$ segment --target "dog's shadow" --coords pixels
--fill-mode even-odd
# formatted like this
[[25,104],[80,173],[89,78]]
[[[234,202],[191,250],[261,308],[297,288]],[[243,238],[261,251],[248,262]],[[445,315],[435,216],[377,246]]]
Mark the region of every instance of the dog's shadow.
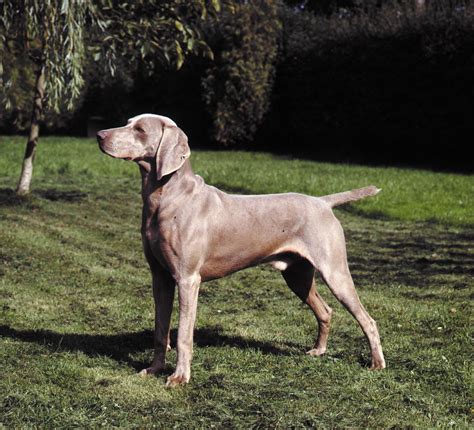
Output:
[[[132,359],[133,354],[146,351],[153,348],[153,332],[149,330],[112,335],[104,334],[63,334],[48,330],[22,330],[3,325],[0,329],[0,337],[6,337],[23,341],[36,343],[47,347],[52,351],[59,351],[82,352],[90,357],[106,356],[140,371],[150,363]],[[222,334],[222,328],[217,326],[209,328],[197,328],[194,333],[194,344],[199,347],[235,347],[243,349],[249,348],[258,350],[264,354],[283,355],[292,355],[302,347],[292,343],[284,343],[282,348],[270,343],[248,339],[238,336]],[[174,348],[176,344],[177,330],[171,330],[171,343]],[[151,361],[152,356],[148,357]]]

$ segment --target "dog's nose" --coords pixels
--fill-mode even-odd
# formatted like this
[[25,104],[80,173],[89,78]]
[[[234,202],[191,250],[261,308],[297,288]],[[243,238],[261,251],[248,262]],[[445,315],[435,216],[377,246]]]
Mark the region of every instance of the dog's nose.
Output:
[[103,130],[98,132],[97,133],[97,138],[98,142],[100,142],[104,140],[107,136],[107,131]]

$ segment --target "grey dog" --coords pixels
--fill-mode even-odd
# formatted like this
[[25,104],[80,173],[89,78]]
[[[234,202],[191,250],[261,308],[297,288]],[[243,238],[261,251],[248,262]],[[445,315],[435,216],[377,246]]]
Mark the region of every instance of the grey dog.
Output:
[[316,344],[307,353],[316,357],[325,353],[332,310],[316,291],[314,277],[317,270],[334,295],[358,321],[369,343],[371,352],[371,369],[384,369],[385,363],[377,326],[360,302],[348,267],[344,233],[332,210],[334,206],[377,194],[379,190],[373,186],[321,197],[314,197],[294,193],[263,195],[231,195],[205,183],[201,177],[193,173],[189,160],[190,152],[186,135],[171,119],[160,115],[144,114],[131,118],[125,126],[101,131],[96,134],[101,150],[112,157],[134,161],[139,165],[141,173],[143,206],[141,230],[144,252],[151,270],[155,307],[154,358],[151,366],[141,371],[142,375],[155,374],[163,370],[169,343],[170,321],[176,284],[179,298],[179,321],[177,341],[177,363],[175,371],[167,380],[167,386],[186,384],[190,379],[194,328],[200,282],[223,277],[239,270],[264,263],[270,263],[281,272],[290,289],[311,308],[317,318],[319,329]]

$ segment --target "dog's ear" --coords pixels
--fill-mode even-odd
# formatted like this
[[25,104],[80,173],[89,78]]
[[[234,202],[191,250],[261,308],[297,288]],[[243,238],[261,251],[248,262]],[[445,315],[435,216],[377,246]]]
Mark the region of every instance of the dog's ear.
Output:
[[163,134],[156,155],[156,164],[157,180],[160,180],[164,176],[169,174],[179,169],[190,155],[190,150],[187,137],[183,131],[176,126],[171,126],[165,125],[163,128]]

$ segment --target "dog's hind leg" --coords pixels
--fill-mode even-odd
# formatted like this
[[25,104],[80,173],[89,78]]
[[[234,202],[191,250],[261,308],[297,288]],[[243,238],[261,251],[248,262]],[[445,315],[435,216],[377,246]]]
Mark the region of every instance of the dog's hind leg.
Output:
[[321,274],[324,280],[334,295],[355,318],[361,327],[370,345],[372,359],[370,369],[372,370],[385,368],[385,362],[382,350],[378,329],[376,323],[364,308],[360,301],[353,282],[348,266],[345,242],[342,228],[338,223],[338,227],[333,229],[332,240],[327,242],[324,248],[326,252],[320,252],[320,258],[317,269]]
[[281,272],[289,288],[305,303],[311,308],[317,320],[319,328],[317,339],[313,349],[307,351],[307,355],[318,356],[324,354],[326,350],[332,310],[324,301],[316,290],[314,275],[315,270],[311,263],[306,260],[301,259],[289,266],[286,270]]
[[358,296],[353,283],[352,278],[348,270],[338,271],[322,272],[323,278],[335,296],[357,320],[363,331],[369,343],[372,357],[371,365],[370,369],[372,370],[385,368],[385,363],[383,354],[378,330],[376,322],[370,316],[361,303]]

